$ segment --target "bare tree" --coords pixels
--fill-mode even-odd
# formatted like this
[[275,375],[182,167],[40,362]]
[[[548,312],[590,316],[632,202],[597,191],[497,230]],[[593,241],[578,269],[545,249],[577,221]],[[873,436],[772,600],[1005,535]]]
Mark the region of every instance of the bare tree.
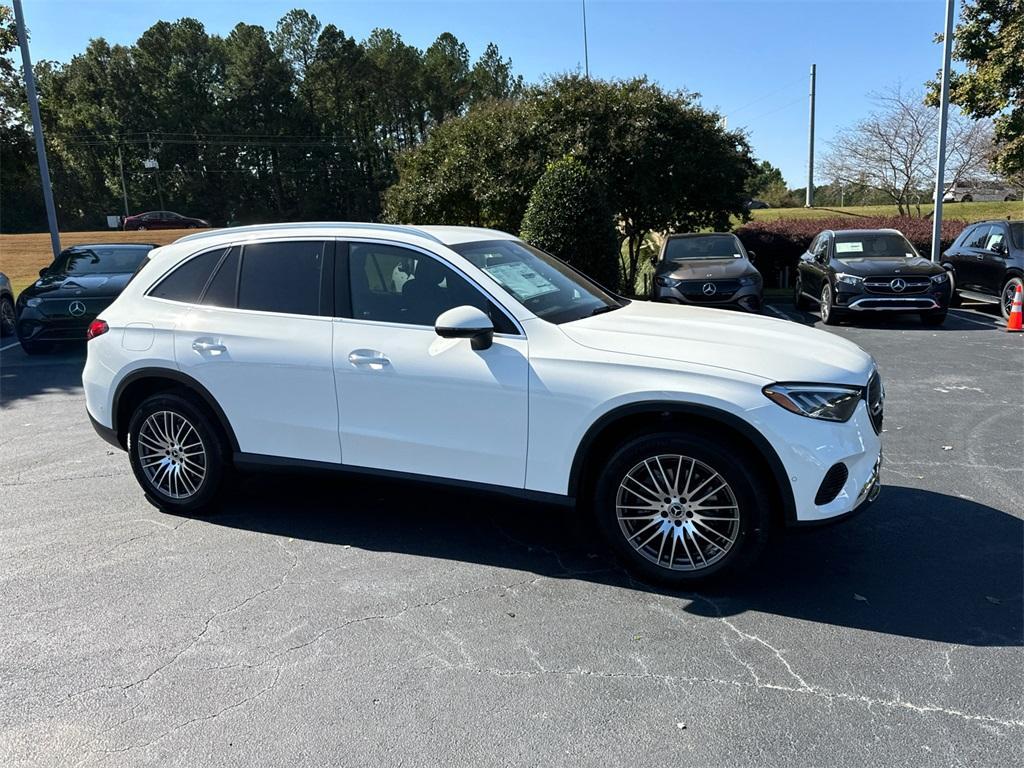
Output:
[[[860,122],[839,132],[830,143],[830,149],[824,160],[824,171],[827,177],[842,184],[861,184],[875,188],[887,194],[897,206],[901,215],[909,215],[912,203],[920,214],[920,198],[930,193],[934,184],[934,161],[937,147],[939,118],[938,109],[925,105],[923,94],[905,92],[898,86],[871,97],[876,109]],[[951,114],[947,142],[947,185],[984,171],[992,150],[992,128],[989,121],[977,121]]]

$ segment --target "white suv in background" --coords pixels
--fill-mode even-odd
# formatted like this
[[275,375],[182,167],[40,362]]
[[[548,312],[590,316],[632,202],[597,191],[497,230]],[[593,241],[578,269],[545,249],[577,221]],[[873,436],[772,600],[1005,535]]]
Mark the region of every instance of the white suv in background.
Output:
[[128,451],[132,469],[150,501],[168,511],[193,514],[209,511],[231,468],[311,467],[450,483],[561,503],[581,502],[624,563],[641,575],[679,584],[731,571],[752,561],[773,526],[833,520],[866,505],[877,495],[883,392],[872,358],[855,345],[836,336],[789,322],[716,310],[626,300],[610,294],[571,267],[507,234],[486,229],[325,223],[247,227],[192,235],[154,251],[117,300],[92,324],[83,379],[90,418],[100,435]]

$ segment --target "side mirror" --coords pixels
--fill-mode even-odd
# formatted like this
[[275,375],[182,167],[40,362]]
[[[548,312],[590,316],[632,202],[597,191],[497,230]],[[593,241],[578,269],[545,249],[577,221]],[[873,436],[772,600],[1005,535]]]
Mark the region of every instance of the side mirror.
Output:
[[39,270],[39,275],[40,277],[44,277],[48,274],[49,267],[44,267]]
[[747,253],[748,257],[751,263],[756,263],[757,255],[755,251],[747,249]]
[[441,338],[470,338],[472,350],[484,350],[490,347],[493,341],[494,327],[490,318],[481,310],[473,306],[465,305],[450,309],[440,315],[435,322],[435,331]]
[[1006,255],[1008,252],[1007,246],[1003,242],[999,242],[994,244],[991,249],[992,252],[999,255]]
[[810,263],[814,261],[814,256],[808,252],[804,252],[800,257],[800,261],[806,263]]

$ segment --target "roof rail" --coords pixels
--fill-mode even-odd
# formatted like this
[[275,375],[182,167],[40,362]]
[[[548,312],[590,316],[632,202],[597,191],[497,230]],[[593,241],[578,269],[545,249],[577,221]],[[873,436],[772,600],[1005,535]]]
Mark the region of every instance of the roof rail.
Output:
[[417,236],[440,244],[444,244],[438,237],[424,230],[412,226],[387,224],[367,222],[292,222],[288,223],[260,224],[214,229],[185,236],[174,242],[188,242],[231,233],[257,233],[266,231],[270,232],[283,229],[300,228],[343,229],[367,229],[391,232]]

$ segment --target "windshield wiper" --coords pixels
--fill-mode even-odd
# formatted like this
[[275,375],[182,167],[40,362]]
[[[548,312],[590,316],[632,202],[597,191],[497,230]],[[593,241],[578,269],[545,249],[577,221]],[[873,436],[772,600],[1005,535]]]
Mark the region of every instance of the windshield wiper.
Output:
[[624,305],[606,305],[595,308],[590,314],[590,316],[594,316],[618,309]]

